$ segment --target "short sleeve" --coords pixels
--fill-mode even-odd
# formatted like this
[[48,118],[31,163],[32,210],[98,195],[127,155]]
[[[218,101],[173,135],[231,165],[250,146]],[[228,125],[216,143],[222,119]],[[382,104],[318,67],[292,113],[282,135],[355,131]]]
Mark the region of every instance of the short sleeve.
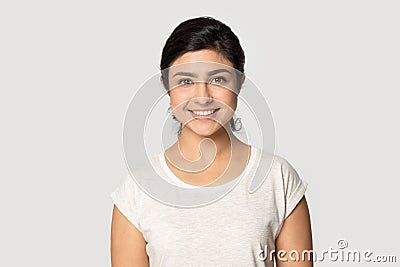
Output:
[[279,194],[279,202],[283,205],[278,207],[279,213],[281,214],[277,228],[274,235],[274,241],[278,236],[285,220],[292,212],[305,194],[307,187],[307,182],[301,179],[298,173],[292,165],[284,158],[279,156],[275,156],[279,163],[280,169]]
[[301,179],[298,173],[292,165],[284,158],[281,167],[283,183],[285,200],[285,207],[284,220],[288,217],[305,194],[307,187],[307,182]]
[[139,191],[133,179],[130,175],[126,175],[122,180],[118,188],[110,194],[112,200],[115,205],[124,216],[141,232],[139,221],[139,207],[140,209],[139,200]]

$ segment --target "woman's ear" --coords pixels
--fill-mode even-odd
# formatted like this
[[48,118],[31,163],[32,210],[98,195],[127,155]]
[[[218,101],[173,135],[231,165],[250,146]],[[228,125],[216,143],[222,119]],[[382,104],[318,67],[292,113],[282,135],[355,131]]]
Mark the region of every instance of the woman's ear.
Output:
[[242,78],[240,84],[240,86],[242,86],[245,80],[246,76],[243,72]]
[[160,76],[160,81],[163,85],[165,89],[165,85],[164,80],[162,76]]
[[161,75],[160,77],[160,81],[163,86],[165,90],[167,90],[168,95],[170,95],[170,93],[167,86],[166,87],[165,81]]
[[239,94],[240,93],[242,86],[245,80],[245,76],[244,72],[241,76],[241,80],[240,78],[237,94]]

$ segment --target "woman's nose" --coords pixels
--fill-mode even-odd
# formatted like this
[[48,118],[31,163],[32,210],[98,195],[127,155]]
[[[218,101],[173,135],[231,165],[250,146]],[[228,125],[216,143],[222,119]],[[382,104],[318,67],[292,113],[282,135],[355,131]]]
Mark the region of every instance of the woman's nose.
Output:
[[210,95],[210,91],[209,84],[206,82],[196,82],[195,85],[194,95],[193,97],[195,102],[201,104],[205,104],[211,102],[212,102],[212,96]]

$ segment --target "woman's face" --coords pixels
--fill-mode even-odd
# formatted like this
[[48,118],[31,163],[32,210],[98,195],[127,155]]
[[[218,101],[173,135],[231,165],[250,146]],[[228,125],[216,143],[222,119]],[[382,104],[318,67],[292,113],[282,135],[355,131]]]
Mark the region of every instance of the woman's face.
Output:
[[212,50],[206,49],[185,53],[174,61],[171,65],[168,72],[169,92],[171,108],[175,116],[183,125],[183,126],[201,136],[209,136],[220,130],[223,124],[229,130],[228,123],[237,107],[237,100],[238,86],[237,75],[238,71],[234,69],[232,63],[219,53]]

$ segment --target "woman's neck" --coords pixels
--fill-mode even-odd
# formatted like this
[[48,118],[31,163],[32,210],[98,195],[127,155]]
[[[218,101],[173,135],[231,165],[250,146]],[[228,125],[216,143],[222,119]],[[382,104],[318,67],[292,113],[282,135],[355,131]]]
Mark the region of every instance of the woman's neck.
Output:
[[231,149],[240,142],[233,134],[228,127],[229,130],[225,130],[222,126],[218,131],[211,135],[206,137],[197,134],[188,128],[184,126],[178,140],[178,146],[180,151],[185,158],[189,160],[195,160],[201,157],[201,153],[211,153],[217,158],[230,157],[231,153]]
[[210,136],[201,136],[188,129],[183,128],[180,136],[177,142],[165,151],[165,155],[168,166],[177,177],[187,183],[200,186],[209,185],[216,185],[225,183],[238,176],[243,172],[250,158],[251,148],[250,146],[240,141],[231,131],[227,132],[224,128],[220,128],[217,132]]

